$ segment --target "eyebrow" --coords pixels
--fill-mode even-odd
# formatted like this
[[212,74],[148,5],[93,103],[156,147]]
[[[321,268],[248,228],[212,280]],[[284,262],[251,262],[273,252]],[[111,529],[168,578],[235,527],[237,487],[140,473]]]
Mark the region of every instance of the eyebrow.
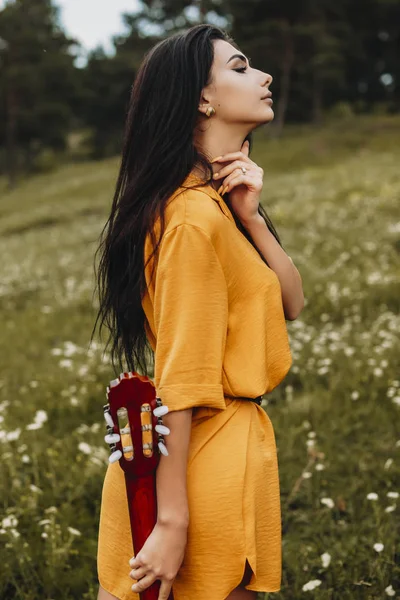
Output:
[[[233,54],[228,60],[226,64],[227,64],[232,60],[236,58],[237,58],[243,61],[244,62],[246,62],[246,57],[242,54]],[[249,64],[251,67],[251,60],[249,57]]]

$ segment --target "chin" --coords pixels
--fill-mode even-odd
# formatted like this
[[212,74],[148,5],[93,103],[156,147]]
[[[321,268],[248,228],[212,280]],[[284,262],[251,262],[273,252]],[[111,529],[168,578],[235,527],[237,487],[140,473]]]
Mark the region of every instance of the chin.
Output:
[[265,118],[264,123],[268,123],[272,121],[274,121],[273,120],[275,116],[274,111],[273,113],[272,107],[269,112],[269,115]]

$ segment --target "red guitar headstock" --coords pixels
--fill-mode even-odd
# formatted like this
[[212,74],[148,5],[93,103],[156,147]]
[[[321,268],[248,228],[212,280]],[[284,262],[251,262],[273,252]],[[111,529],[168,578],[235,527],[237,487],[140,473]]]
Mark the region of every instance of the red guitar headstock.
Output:
[[142,376],[134,372],[120,373],[119,378],[112,380],[107,388],[107,394],[108,404],[104,405],[104,416],[107,426],[107,434],[104,439],[110,446],[111,454],[109,458],[110,463],[120,460],[120,465],[126,474],[136,477],[140,477],[151,474],[158,465],[160,454],[169,455],[162,436],[170,434],[170,430],[162,424],[162,416],[168,413],[168,409],[156,395],[156,390],[153,382],[146,376]]

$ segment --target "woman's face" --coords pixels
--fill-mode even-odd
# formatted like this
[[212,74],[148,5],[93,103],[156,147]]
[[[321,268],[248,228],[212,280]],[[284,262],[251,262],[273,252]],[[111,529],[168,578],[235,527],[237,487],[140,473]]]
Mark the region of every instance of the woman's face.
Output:
[[214,62],[212,68],[212,84],[203,89],[201,104],[208,103],[215,108],[216,114],[211,118],[220,120],[228,124],[262,124],[270,121],[275,117],[271,106],[273,101],[262,99],[269,93],[269,87],[273,79],[271,75],[250,66],[244,56],[234,47],[229,43],[223,40],[215,40],[214,45]]

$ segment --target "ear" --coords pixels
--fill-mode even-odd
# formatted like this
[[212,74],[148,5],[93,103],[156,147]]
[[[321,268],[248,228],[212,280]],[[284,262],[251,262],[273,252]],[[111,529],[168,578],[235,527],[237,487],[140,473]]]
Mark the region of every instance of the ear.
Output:
[[199,113],[200,112],[204,114],[206,110],[211,103],[212,106],[212,99],[211,99],[207,89],[203,88],[200,98],[198,106]]
[[241,151],[247,156],[249,156],[249,143],[246,139],[241,148]]

